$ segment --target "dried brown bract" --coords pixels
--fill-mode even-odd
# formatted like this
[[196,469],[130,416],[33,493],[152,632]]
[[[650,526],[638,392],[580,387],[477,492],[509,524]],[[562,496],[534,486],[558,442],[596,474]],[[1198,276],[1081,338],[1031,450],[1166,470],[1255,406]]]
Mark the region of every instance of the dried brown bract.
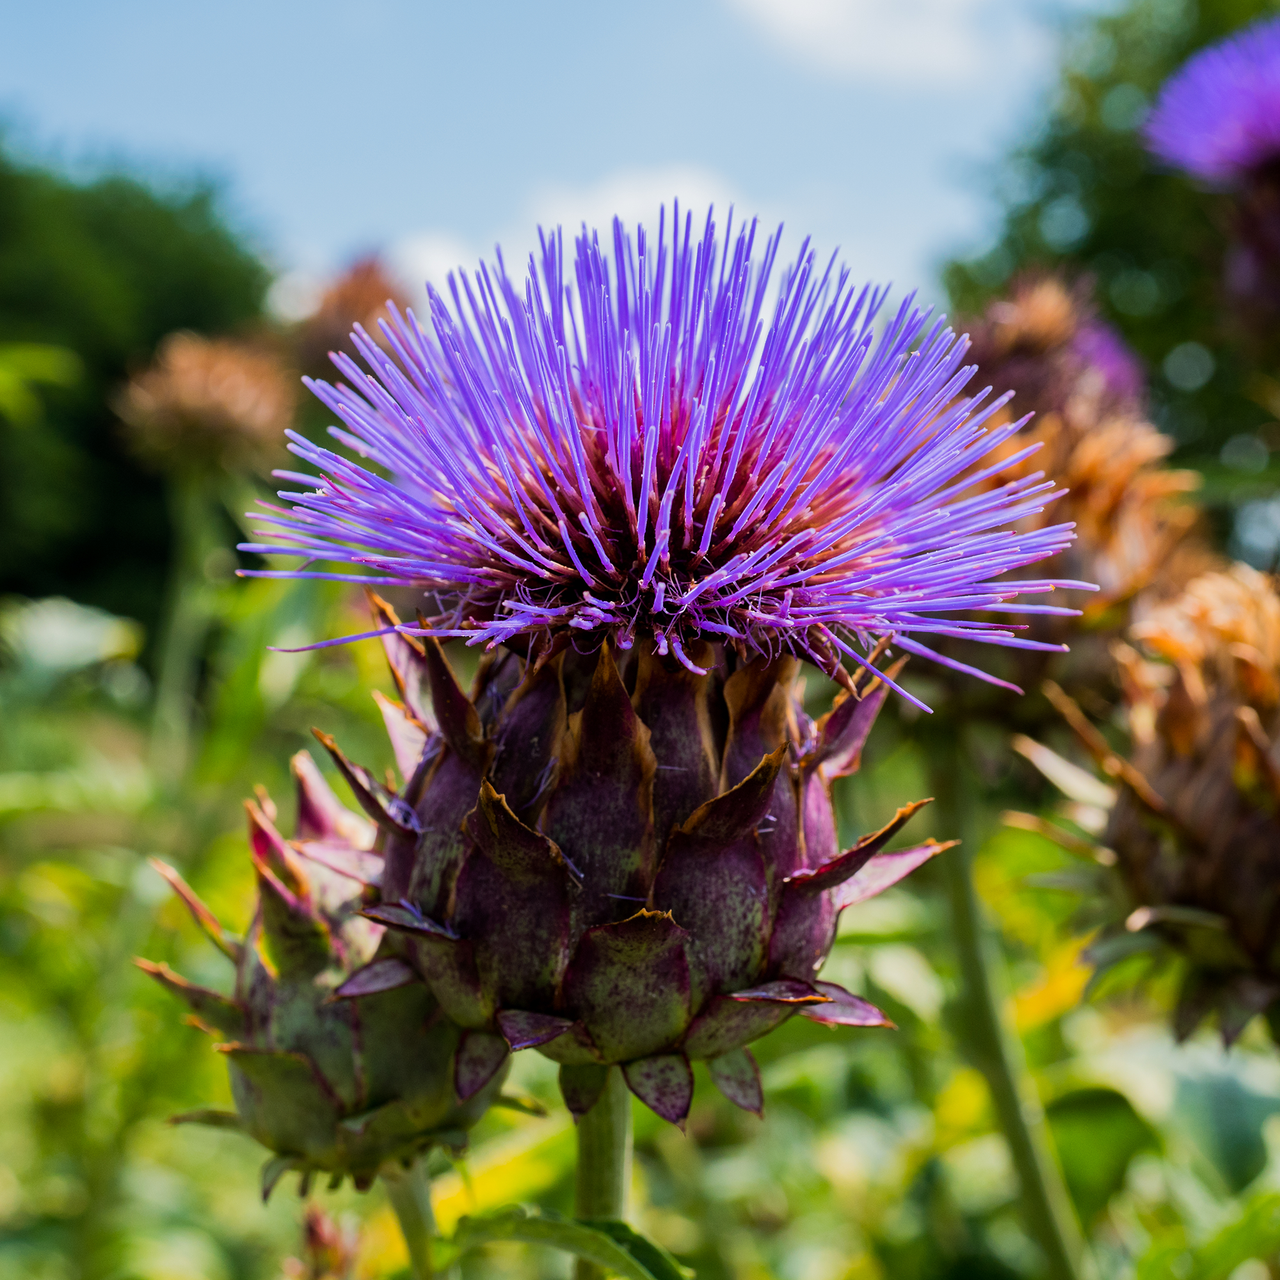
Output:
[[1158,954],[1172,947],[1185,958],[1185,973],[1173,1023],[1179,1036],[1189,1035],[1209,1014],[1216,1014],[1225,1040],[1232,1041],[1255,1014],[1265,1011],[1275,1026],[1280,1008],[1280,597],[1272,580],[1243,564],[1196,578],[1177,599],[1151,609],[1130,630],[1134,645],[1116,644],[1131,742],[1127,760],[1113,754],[1075,705],[1059,693],[1054,697],[1117,788],[1101,838],[1119,877],[1124,910],[1092,951],[1102,966],[1139,951]]
[[[1145,419],[1143,370],[1120,336],[1093,316],[1087,282],[1070,287],[1057,275],[1024,276],[1008,298],[991,304],[984,320],[974,323],[972,355],[979,365],[979,381],[1016,390],[1006,418],[1034,411],[1033,420],[1004,446],[1011,465],[990,480],[995,485],[1038,470],[1056,478],[1066,493],[1034,520],[1044,523],[1073,520],[1078,537],[1055,572],[1096,583],[1101,590],[1086,603],[1086,624],[1150,588],[1168,593],[1162,578],[1184,562],[1172,556],[1197,521],[1198,509],[1180,499],[1199,485],[1197,472],[1169,469],[1164,463],[1174,444]],[[1042,445],[1032,456],[1011,461],[1033,443]]]

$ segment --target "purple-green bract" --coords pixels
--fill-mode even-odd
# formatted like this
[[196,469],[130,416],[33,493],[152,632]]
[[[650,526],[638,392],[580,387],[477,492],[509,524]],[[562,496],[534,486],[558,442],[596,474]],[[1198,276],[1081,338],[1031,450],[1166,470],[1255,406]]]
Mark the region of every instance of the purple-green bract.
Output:
[[482,1088],[511,1051],[534,1047],[561,1064],[561,1090],[575,1115],[588,1111],[604,1084],[608,1065],[619,1064],[632,1091],[662,1116],[681,1124],[693,1096],[690,1060],[707,1059],[712,1078],[732,1100],[755,1112],[763,1106],[758,1073],[745,1045],[798,1012],[827,1025],[880,1026],[888,1021],[873,1005],[816,975],[834,940],[840,911],[883,891],[946,847],[931,840],[900,852],[885,847],[920,805],[904,807],[884,828],[840,851],[830,789],[832,780],[852,772],[888,687],[865,673],[816,725],[804,712],[796,657],[742,659],[731,646],[692,641],[686,666],[645,638],[619,654],[605,641],[586,653],[567,643],[531,662],[504,647],[485,657],[470,697],[459,687],[438,640],[401,634],[388,604],[373,599],[401,702],[380,699],[403,783],[394,793],[317,732],[380,834],[366,874],[366,915],[401,936],[403,950],[359,969],[338,993],[396,988],[420,974],[451,1021],[466,1029],[456,1068],[460,1096]]
[[[198,1111],[178,1118],[240,1129],[275,1153],[262,1170],[264,1197],[289,1168],[300,1171],[303,1195],[317,1172],[329,1175],[331,1187],[347,1176],[365,1190],[387,1160],[406,1161],[436,1143],[457,1147],[497,1095],[503,1073],[489,1073],[483,1088],[458,1090],[457,1080],[467,1072],[461,1031],[448,1022],[424,986],[387,983],[386,969],[401,963],[399,938],[361,915],[363,881],[382,859],[366,849],[375,834],[369,824],[341,805],[304,751],[292,761],[298,794],[296,839],[288,843],[261,806],[249,804],[250,851],[258,884],[258,899],[247,937],[231,936],[171,867],[155,863],[184,901],[199,925],[236,966],[235,988],[230,996],[191,984],[164,965],[138,960],[139,965],[190,1006],[198,1025],[222,1038],[237,1112]],[[351,975],[379,963],[384,980],[373,990],[363,990]]]
[[[375,468],[293,436],[292,450],[324,476],[279,473],[306,486],[262,519],[264,541],[245,549],[358,565],[357,581],[418,587],[424,592],[427,631],[491,645],[529,636],[537,648],[570,631],[593,649],[606,636],[624,652],[643,637],[693,670],[690,648],[701,637],[732,643],[745,655],[797,654],[839,677],[842,655],[860,664],[878,637],[891,634],[905,651],[933,656],[915,637],[937,635],[1040,648],[990,614],[1065,611],[1018,600],[1069,583],[1003,576],[1063,550],[1072,537],[1069,524],[1019,532],[1016,523],[1055,496],[1039,472],[1002,485],[990,483],[1009,458],[985,470],[987,457],[1022,425],[983,426],[1003,401],[965,396],[967,343],[906,300],[876,334],[886,292],[851,288],[847,270],[819,266],[806,245],[772,292],[778,236],[760,246],[754,222],[719,243],[710,213],[700,238],[678,214],[651,239],[614,225],[611,256],[593,232],[576,239],[571,283],[559,234],[542,239],[541,262],[518,284],[501,265],[451,282],[452,305],[432,290],[429,328],[395,309],[379,345],[361,330],[353,338],[372,374],[341,354],[333,358],[345,382],[309,384],[345,425],[332,434]],[[330,576],[304,567],[267,574]]]
[[1232,184],[1253,170],[1280,160],[1280,18],[1265,20],[1192,56],[1164,85],[1143,130],[1147,146],[1165,162],[1213,184]]

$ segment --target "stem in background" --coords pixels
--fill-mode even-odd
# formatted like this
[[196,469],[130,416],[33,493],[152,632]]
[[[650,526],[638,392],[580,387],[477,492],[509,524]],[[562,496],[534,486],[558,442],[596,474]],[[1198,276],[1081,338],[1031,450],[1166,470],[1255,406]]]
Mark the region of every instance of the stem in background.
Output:
[[1007,986],[997,942],[985,925],[972,874],[973,856],[983,836],[973,801],[978,782],[965,767],[958,741],[936,745],[932,760],[938,830],[948,836],[960,836],[962,845],[939,858],[946,879],[953,938],[963,984],[962,1044],[966,1054],[984,1076],[1019,1179],[1025,1226],[1044,1254],[1051,1280],[1081,1280],[1085,1245],[1053,1146],[1039,1098],[1029,1072],[1021,1040],[1002,1014],[1001,997]]
[[[632,1124],[630,1095],[620,1068],[610,1065],[605,1088],[594,1106],[579,1120],[577,1128],[578,1157],[576,1173],[575,1216],[580,1219],[625,1219],[632,1164]],[[579,1259],[576,1264],[575,1280],[603,1280],[607,1273],[595,1264]]]
[[431,1240],[436,1232],[430,1192],[430,1179],[426,1172],[425,1161],[419,1159],[407,1169],[394,1162],[383,1167],[381,1175],[407,1247],[414,1280],[429,1280],[434,1275],[431,1254]]
[[204,574],[205,557],[218,543],[214,528],[214,502],[210,484],[199,474],[175,474],[169,482],[169,503],[173,536],[173,552],[166,613],[159,649],[151,738],[151,765],[156,774],[171,784],[182,777],[189,762],[198,667],[211,619],[210,589]]

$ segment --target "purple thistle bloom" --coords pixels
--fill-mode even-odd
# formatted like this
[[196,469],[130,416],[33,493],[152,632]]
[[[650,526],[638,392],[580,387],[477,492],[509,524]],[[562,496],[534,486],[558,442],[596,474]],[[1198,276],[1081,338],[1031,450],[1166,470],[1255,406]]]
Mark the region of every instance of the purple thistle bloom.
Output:
[[1114,327],[1102,320],[1090,319],[1080,325],[1071,343],[1074,354],[1084,366],[1097,371],[1103,381],[1108,399],[1128,404],[1140,404],[1146,396],[1146,373],[1141,361]]
[[[1073,537],[1069,523],[1020,533],[1015,525],[1057,495],[1040,473],[992,488],[988,481],[1011,460],[983,461],[1024,424],[983,425],[1005,401],[961,395],[974,369],[961,366],[969,345],[907,299],[875,334],[887,291],[851,288],[847,270],[817,264],[807,241],[770,302],[778,234],[758,254],[755,222],[719,243],[710,213],[700,239],[677,211],[669,229],[661,218],[656,241],[614,223],[611,260],[594,232],[577,237],[570,285],[560,233],[542,238],[541,259],[518,286],[501,263],[450,283],[451,303],[430,292],[430,329],[392,307],[383,349],[359,328],[353,338],[372,375],[343,354],[333,357],[345,383],[307,383],[346,426],[330,432],[377,470],[291,434],[293,451],[324,476],[278,473],[307,487],[265,518],[264,541],[243,549],[361,565],[360,582],[419,586],[433,603],[423,632],[492,646],[526,637],[537,648],[582,631],[584,647],[607,636],[624,651],[640,637],[697,671],[688,655],[699,638],[734,644],[744,656],[792,651],[838,677],[841,653],[861,664],[878,637],[892,634],[905,651],[932,656],[913,636],[941,635],[1039,649],[1000,621],[973,620],[975,612],[1072,612],[1014,603],[1023,594],[1085,584],[1001,577],[1064,550]],[[300,569],[263,574],[348,578]]]
[[1280,19],[1271,19],[1257,24],[1196,54],[1165,83],[1143,130],[1147,145],[1160,159],[1203,180],[1217,184],[1232,184],[1251,171],[1280,159]]

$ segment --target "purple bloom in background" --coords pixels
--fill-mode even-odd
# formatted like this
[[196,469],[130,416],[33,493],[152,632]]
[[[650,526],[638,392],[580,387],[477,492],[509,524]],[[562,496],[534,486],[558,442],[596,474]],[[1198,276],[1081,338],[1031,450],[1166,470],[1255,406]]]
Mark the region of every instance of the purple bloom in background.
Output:
[[1195,55],[1166,82],[1143,130],[1148,147],[1162,160],[1201,179],[1216,184],[1233,184],[1249,172],[1280,159],[1280,22],[1280,17],[1262,22]]
[[[1022,595],[1082,584],[1002,577],[1064,549],[1074,536],[1066,523],[1020,533],[1015,527],[1056,495],[1040,472],[994,488],[987,482],[1010,458],[986,460],[1023,424],[983,425],[1005,401],[962,396],[973,370],[962,366],[968,344],[907,299],[876,332],[887,292],[852,288],[846,269],[819,265],[807,244],[772,287],[778,235],[759,246],[755,222],[718,241],[710,213],[700,238],[678,212],[652,239],[614,223],[611,252],[586,230],[576,239],[570,278],[559,233],[542,239],[541,259],[519,283],[499,264],[450,281],[451,302],[431,291],[429,326],[392,307],[382,347],[359,329],[353,339],[371,374],[343,355],[333,357],[345,382],[308,384],[345,424],[331,434],[374,466],[360,465],[291,432],[292,450],[324,476],[278,473],[303,484],[290,509],[272,508],[254,550],[359,565],[358,581],[419,587],[428,599],[426,630],[492,646],[528,636],[536,651],[578,631],[585,651],[607,636],[624,652],[640,637],[697,671],[689,655],[699,638],[733,645],[745,657],[792,652],[838,676],[842,653],[859,663],[882,635],[909,652],[932,655],[913,636],[943,635],[1035,648],[1000,621],[973,620],[975,612],[1067,612],[1053,606],[1013,604]],[[299,568],[276,576],[335,576]]]
[[1072,349],[1080,364],[1097,372],[1103,380],[1108,400],[1129,404],[1142,404],[1146,395],[1146,373],[1141,361],[1114,327],[1098,319],[1090,319],[1082,323],[1072,339]]

